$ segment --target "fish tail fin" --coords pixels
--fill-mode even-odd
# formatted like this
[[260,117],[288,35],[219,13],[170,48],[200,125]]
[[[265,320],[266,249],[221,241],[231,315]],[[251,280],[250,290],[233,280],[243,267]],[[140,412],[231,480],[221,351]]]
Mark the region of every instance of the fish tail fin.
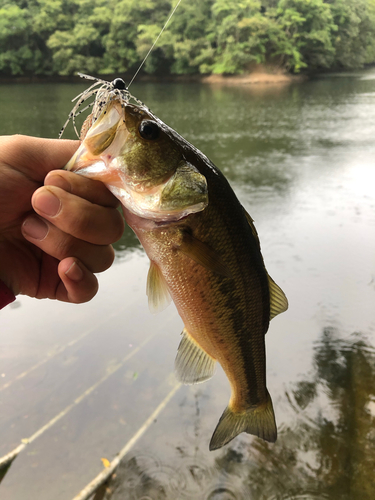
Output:
[[225,445],[238,435],[243,432],[255,435],[269,442],[275,442],[277,438],[277,430],[271,397],[267,391],[267,402],[255,408],[251,408],[242,412],[235,412],[228,406],[223,413],[212,436],[209,447],[210,451],[218,449]]

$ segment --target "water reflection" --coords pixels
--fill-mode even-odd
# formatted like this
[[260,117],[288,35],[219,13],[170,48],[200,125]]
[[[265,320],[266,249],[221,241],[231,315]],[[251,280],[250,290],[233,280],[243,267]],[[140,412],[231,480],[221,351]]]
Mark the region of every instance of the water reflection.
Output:
[[[198,388],[183,388],[122,464],[110,484],[101,490],[96,499],[166,499],[239,500],[375,498],[371,477],[375,458],[373,420],[375,412],[373,347],[374,343],[374,200],[375,72],[321,79],[292,87],[256,86],[223,88],[200,85],[134,84],[134,93],[165,121],[205,153],[226,174],[245,207],[255,220],[268,270],[287,293],[292,308],[274,322],[267,344],[270,388],[275,402],[280,433],[277,445],[270,447],[246,435],[219,452],[209,453],[206,446],[229,394],[219,372],[210,382]],[[23,297],[0,313],[0,375],[16,383],[0,394],[0,448],[7,453],[60,412],[151,332],[158,331],[156,338],[105,384],[18,456],[1,482],[1,499],[68,500],[102,470],[101,456],[111,460],[163,397],[165,381],[172,367],[182,325],[173,307],[155,317],[148,314],[145,290],[148,262],[130,228],[116,246],[117,264],[100,277],[100,291],[94,300],[78,307],[54,302],[36,302]],[[71,99],[87,86],[83,84],[0,85],[0,108],[4,119],[0,124],[0,133],[20,133],[56,137],[71,108]],[[368,332],[370,341],[363,334],[344,335],[352,331]],[[140,375],[130,385],[127,373]],[[323,326],[342,324],[340,332]],[[18,375],[28,372],[28,376],[16,381]],[[75,136],[70,128],[66,137]]]
[[[374,385],[375,373],[375,360],[374,349],[360,333],[354,333],[347,339],[340,339],[335,328],[326,328],[323,332],[321,339],[315,347],[314,360],[314,372],[311,377],[298,382],[288,395],[290,403],[295,411],[295,425],[289,426],[281,432],[278,446],[273,450],[256,441],[253,446],[257,451],[258,465],[251,470],[257,494],[256,498],[261,498],[260,490],[268,499],[281,492],[289,499],[290,495],[315,494],[315,498],[344,499],[360,498],[369,500],[375,498],[375,486],[373,478],[375,462],[375,431],[374,427],[375,391]],[[264,469],[272,470],[273,474],[266,479]]]
[[106,500],[167,500],[184,499],[221,500],[318,499],[341,500],[350,499],[373,500],[375,496],[374,472],[375,464],[375,351],[364,335],[355,332],[348,338],[342,339],[335,328],[326,327],[314,349],[313,372],[293,385],[284,395],[294,413],[294,417],[282,428],[275,446],[256,439],[245,439],[227,448],[218,456],[214,454],[210,463],[204,450],[197,449],[193,456],[189,456],[180,448],[175,450],[174,467],[167,466],[153,456],[134,456],[121,464],[102,497]]

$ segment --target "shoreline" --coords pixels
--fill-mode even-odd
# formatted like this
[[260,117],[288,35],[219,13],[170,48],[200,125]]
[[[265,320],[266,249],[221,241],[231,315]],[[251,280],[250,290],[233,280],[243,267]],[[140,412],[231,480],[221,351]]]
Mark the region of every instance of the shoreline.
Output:
[[[314,73],[292,74],[283,69],[279,66],[270,64],[252,64],[247,68],[247,72],[240,75],[218,74],[210,74],[159,75],[138,74],[136,82],[166,83],[194,83],[214,85],[224,85],[235,86],[239,85],[274,84],[278,85],[282,84],[303,83],[315,77],[322,76],[332,73],[345,75],[345,74],[355,70],[332,68],[319,71]],[[49,75],[15,76],[0,76],[0,84],[35,83],[81,83],[86,81],[77,75]],[[96,75],[97,78],[107,81],[112,81],[116,78],[121,78],[126,82],[130,82],[134,76],[134,72],[127,72],[116,74]],[[366,65],[358,70],[367,70],[375,68],[375,63]]]
[[301,83],[308,80],[307,75],[294,75],[282,72],[277,73],[259,72],[256,71],[245,75],[235,75],[231,76],[217,75],[212,75],[202,78],[202,83],[217,85],[217,84],[224,85],[242,85],[265,84],[282,84]]
[[[200,83],[212,85],[242,85],[265,84],[283,84],[300,83],[309,80],[308,75],[295,75],[280,71],[272,72],[257,70],[243,75],[170,75],[162,77],[158,75],[138,75],[137,80],[139,82],[170,83]],[[49,83],[83,83],[85,80],[75,75],[64,76],[62,75],[47,76],[30,76],[8,77],[0,77],[0,84]],[[111,81],[118,77],[123,78],[125,82],[130,81],[133,76],[128,74],[116,74],[112,75],[99,75],[104,80]]]

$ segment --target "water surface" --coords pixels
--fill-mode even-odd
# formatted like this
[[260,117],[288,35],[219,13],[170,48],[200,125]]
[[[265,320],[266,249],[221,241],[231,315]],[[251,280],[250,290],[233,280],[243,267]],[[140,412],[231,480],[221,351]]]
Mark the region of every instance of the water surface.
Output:
[[[329,76],[293,86],[260,85],[228,87],[176,84],[134,84],[133,92],[161,118],[201,150],[225,173],[242,203],[255,220],[267,269],[289,298],[289,310],[272,321],[267,336],[267,384],[273,399],[279,434],[278,442],[272,446],[250,435],[241,435],[220,451],[208,452],[208,442],[230,395],[229,384],[220,368],[210,382],[193,387],[181,387],[129,450],[108,486],[96,496],[108,500],[170,500],[375,499],[373,472],[375,464],[375,116],[375,71]],[[0,456],[5,455],[48,423],[48,427],[14,461],[0,485],[1,500],[72,500],[103,468],[102,457],[110,461],[134,436],[175,387],[173,364],[182,324],[173,306],[155,317],[148,312],[145,291],[148,260],[129,228],[116,246],[116,261],[112,268],[100,276],[100,292],[90,303],[78,306],[22,297],[0,314]],[[1,85],[0,90],[0,134],[21,133],[55,138],[70,109],[70,100],[85,88],[84,84]]]

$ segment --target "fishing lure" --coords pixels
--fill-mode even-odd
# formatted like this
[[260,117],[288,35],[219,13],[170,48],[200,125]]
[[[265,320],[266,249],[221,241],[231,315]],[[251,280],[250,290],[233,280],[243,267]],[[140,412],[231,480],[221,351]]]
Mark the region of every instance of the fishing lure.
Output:
[[[82,78],[95,81],[92,85],[73,99],[72,102],[77,101],[70,113],[69,112],[68,118],[59,133],[59,138],[61,138],[69,122],[72,121],[75,132],[78,138],[82,135],[78,132],[75,121],[77,117],[91,107],[94,107],[91,116],[91,124],[94,124],[100,115],[104,107],[111,101],[115,99],[119,101],[123,107],[127,102],[128,104],[132,98],[137,104],[147,108],[141,101],[131,94],[123,79],[117,78],[110,82],[82,73],[77,74]],[[94,100],[82,109],[79,108],[94,95]]]

